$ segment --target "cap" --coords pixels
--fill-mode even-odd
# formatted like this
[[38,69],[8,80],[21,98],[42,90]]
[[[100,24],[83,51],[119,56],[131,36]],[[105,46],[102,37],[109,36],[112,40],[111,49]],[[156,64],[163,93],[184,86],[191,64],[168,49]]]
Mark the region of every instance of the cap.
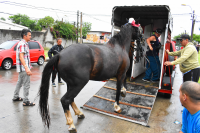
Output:
[[156,28],[156,33],[161,34],[162,34],[162,29],[158,28],[157,30]]
[[190,38],[188,34],[182,34],[180,38],[179,38],[176,40],[188,39],[190,40]]
[[129,19],[128,23],[132,23],[134,20],[135,22],[134,18],[129,18]]

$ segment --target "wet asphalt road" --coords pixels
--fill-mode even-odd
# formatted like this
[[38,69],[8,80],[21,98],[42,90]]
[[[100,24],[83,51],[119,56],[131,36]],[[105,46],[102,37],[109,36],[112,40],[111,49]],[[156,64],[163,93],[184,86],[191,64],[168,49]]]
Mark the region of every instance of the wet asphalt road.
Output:
[[[29,99],[35,102],[37,106],[29,107],[23,107],[21,102],[13,102],[12,99],[15,88],[18,78],[18,74],[15,67],[10,70],[6,71],[0,68],[0,120],[0,132],[3,133],[68,133],[68,128],[63,110],[60,102],[60,98],[66,93],[66,85],[58,85],[55,87],[50,86],[49,97],[49,105],[51,118],[51,122],[50,129],[47,129],[43,124],[39,113],[38,104],[37,93],[39,88],[43,66],[39,66],[36,64],[32,64],[33,66],[31,79],[31,83]],[[86,118],[81,120],[77,119],[73,112],[71,112],[73,117],[74,123],[77,129],[78,133],[178,133],[181,128],[181,124],[177,124],[173,123],[177,120],[177,121],[182,122],[181,113],[182,107],[179,100],[179,94],[178,90],[182,82],[181,73],[178,67],[176,69],[176,75],[173,88],[173,94],[170,99],[164,98],[162,94],[159,94],[157,97],[148,123],[150,127],[145,127],[141,125],[129,122],[94,112],[87,110],[79,109],[84,113]],[[90,81],[83,89],[75,99],[75,102],[79,108],[86,103],[105,83],[104,82]],[[20,92],[20,96],[23,97],[23,87]],[[57,78],[56,83],[57,85]]]

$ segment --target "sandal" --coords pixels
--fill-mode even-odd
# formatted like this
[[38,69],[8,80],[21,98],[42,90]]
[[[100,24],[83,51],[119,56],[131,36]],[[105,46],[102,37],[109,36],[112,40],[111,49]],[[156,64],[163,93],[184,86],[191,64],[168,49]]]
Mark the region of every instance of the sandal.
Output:
[[36,104],[29,101],[26,102],[23,102],[23,106],[34,106]]
[[23,101],[23,98],[19,97],[15,99],[11,99],[14,101]]

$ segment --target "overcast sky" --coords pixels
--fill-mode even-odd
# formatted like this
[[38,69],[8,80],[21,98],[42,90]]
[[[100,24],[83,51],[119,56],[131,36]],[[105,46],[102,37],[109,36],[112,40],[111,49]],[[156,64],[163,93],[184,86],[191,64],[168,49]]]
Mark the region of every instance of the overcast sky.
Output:
[[[191,15],[188,13],[192,13],[192,10],[195,10],[195,14],[199,16],[196,18],[198,22],[195,23],[194,34],[200,34],[199,27],[200,29],[200,11],[199,3],[197,3],[197,0],[175,0],[157,1],[153,2],[150,0],[137,0],[139,1],[131,0],[119,0],[114,2],[111,0],[101,0],[97,1],[93,0],[54,0],[50,1],[42,0],[29,0],[31,1],[23,0],[16,0],[2,1],[0,0],[0,12],[5,12],[0,14],[0,17],[3,17],[7,19],[9,15],[4,13],[14,14],[20,13],[21,14],[25,14],[32,18],[36,19],[43,18],[46,16],[50,16],[57,20],[62,20],[72,22],[77,20],[77,10],[83,13],[83,22],[92,22],[92,31],[106,31],[111,32],[111,20],[112,10],[114,6],[118,6],[147,5],[169,5],[171,12],[173,16],[173,29],[172,36],[174,36],[186,31],[189,34],[191,34],[191,30],[192,24]],[[56,10],[47,10],[47,8],[57,9],[62,10],[67,12],[63,12]],[[38,7],[42,7],[41,10],[33,8],[34,6]],[[181,4],[186,4],[190,6],[181,6]],[[184,15],[173,15],[175,14],[186,14]],[[32,5],[32,7],[28,7],[28,5]],[[23,6],[22,4],[27,4]],[[22,6],[16,6],[20,5]]]

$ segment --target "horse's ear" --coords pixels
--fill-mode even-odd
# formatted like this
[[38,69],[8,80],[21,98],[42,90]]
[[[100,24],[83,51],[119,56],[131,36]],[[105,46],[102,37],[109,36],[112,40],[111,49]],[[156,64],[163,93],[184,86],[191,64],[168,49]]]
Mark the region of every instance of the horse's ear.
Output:
[[130,20],[126,18],[126,22],[128,23],[129,21]]
[[137,20],[136,18],[135,24],[139,24],[140,16]]

